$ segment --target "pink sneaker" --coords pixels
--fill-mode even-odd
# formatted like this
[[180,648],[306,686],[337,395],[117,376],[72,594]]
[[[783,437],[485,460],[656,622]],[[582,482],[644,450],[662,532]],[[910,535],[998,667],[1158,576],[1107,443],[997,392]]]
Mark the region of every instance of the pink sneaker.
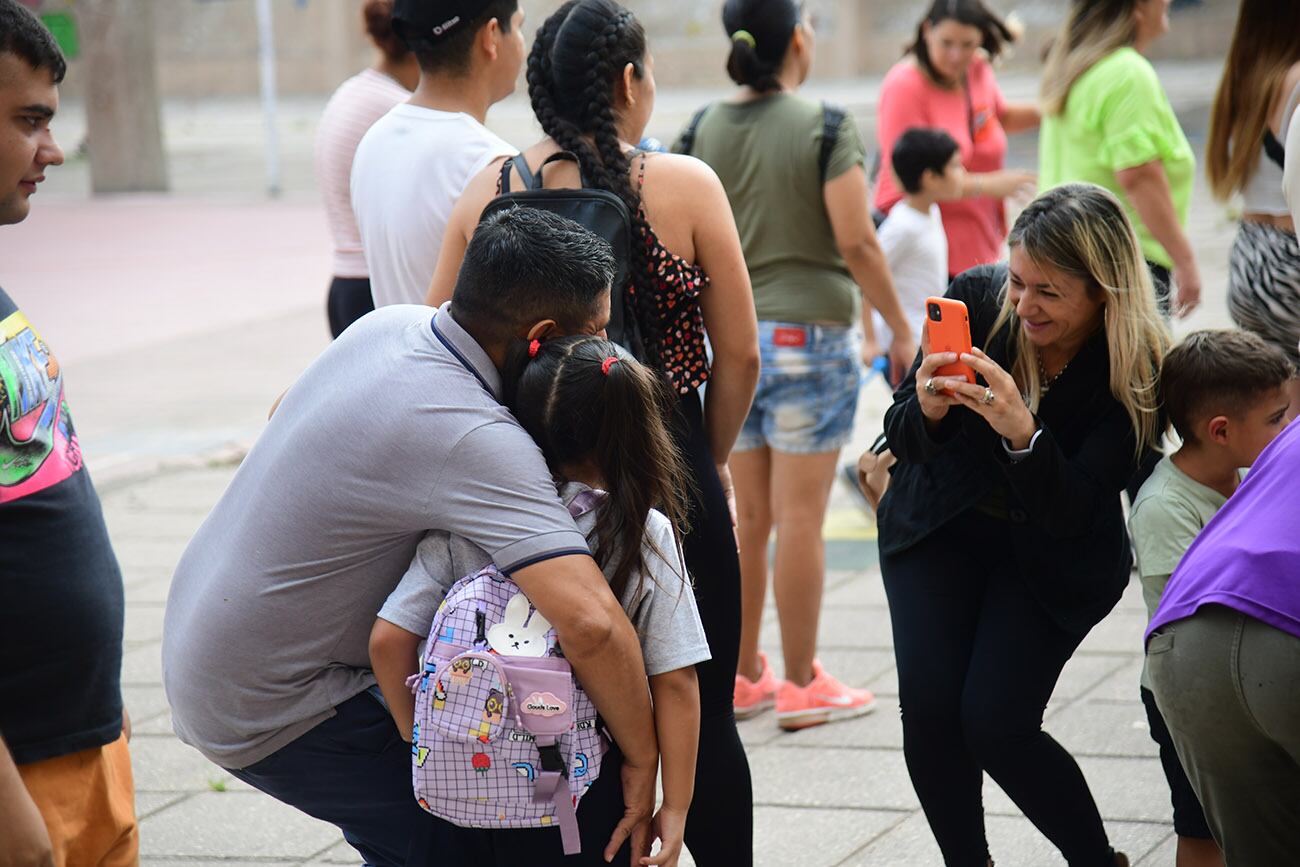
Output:
[[778,724],[783,729],[791,731],[863,715],[874,709],[875,697],[871,691],[846,687],[826,672],[818,661],[813,661],[813,679],[807,687],[799,687],[788,681],[783,681],[777,691],[775,704]]
[[750,718],[774,706],[777,689],[777,681],[768,663],[766,655],[759,652],[762,669],[758,682],[752,681],[740,674],[736,674],[733,698],[736,718],[741,720]]

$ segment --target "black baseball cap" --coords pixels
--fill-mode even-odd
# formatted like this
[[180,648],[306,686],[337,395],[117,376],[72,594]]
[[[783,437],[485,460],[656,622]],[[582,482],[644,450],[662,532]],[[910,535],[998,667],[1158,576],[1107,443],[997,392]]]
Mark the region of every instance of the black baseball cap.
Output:
[[430,44],[439,42],[469,26],[473,26],[490,4],[490,0],[396,0],[392,17],[394,29],[408,44],[414,41]]

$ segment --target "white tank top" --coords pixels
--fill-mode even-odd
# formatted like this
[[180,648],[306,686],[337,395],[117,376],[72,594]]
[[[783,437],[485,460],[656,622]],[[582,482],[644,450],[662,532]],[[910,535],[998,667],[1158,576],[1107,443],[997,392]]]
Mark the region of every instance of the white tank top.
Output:
[[[1283,164],[1279,158],[1285,153],[1281,142],[1286,140],[1290,122],[1294,119],[1297,104],[1300,100],[1300,85],[1296,86],[1289,97],[1283,116],[1280,136],[1274,137],[1268,128],[1265,132],[1265,141],[1261,143],[1257,166],[1242,190],[1243,212],[1283,216],[1289,215],[1290,211],[1283,193]],[[1298,159],[1300,155],[1292,155],[1291,159]]]

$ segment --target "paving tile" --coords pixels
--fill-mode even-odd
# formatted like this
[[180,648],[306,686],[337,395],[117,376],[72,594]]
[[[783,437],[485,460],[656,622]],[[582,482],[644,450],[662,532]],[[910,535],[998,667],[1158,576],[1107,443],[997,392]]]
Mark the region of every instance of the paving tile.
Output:
[[749,757],[754,786],[755,805],[769,806],[844,807],[868,809],[900,810],[915,809],[918,804],[904,765],[901,751],[856,749],[831,750],[800,747],[779,748],[769,745],[752,752]]
[[833,867],[907,817],[906,813],[886,811],[773,807],[757,807],[754,814],[754,850],[756,867]]
[[312,863],[335,865],[336,864],[347,864],[356,865],[362,860],[356,850],[349,844],[345,842],[340,842],[325,851],[316,855]]
[[1080,645],[1078,653],[1116,653],[1137,655],[1142,652],[1143,645],[1142,638],[1149,619],[1144,608],[1140,610],[1128,610],[1116,609],[1104,620],[1093,629]]
[[178,792],[137,792],[135,796],[135,804],[137,820],[142,819],[190,796],[186,793]]
[[149,510],[115,509],[105,515],[111,537],[115,542],[120,539],[156,541],[167,543],[187,543],[197,529],[202,520],[202,516],[193,511],[176,511],[166,508],[154,508]]
[[[924,815],[918,812],[897,825],[861,852],[842,863],[847,867],[930,867],[942,863],[940,853]],[[1024,817],[986,816],[986,830],[990,852],[1000,867],[1056,867],[1066,863],[1057,850]],[[1164,826],[1138,823],[1107,823],[1107,831],[1115,848],[1128,853],[1132,857],[1140,857],[1155,847],[1169,831]]]
[[[820,622],[818,647],[820,653],[830,649],[874,649],[892,651],[892,634],[888,611],[883,605],[863,608],[844,608],[824,607]],[[779,649],[779,634],[777,630],[765,625],[761,642],[762,648],[771,658]]]
[[233,779],[223,769],[213,764],[193,749],[172,736],[140,735],[132,739],[130,747],[135,785],[138,792],[206,792],[214,780],[229,784]]
[[1136,867],[1169,867],[1176,863],[1177,843],[1178,838],[1171,828],[1166,828],[1167,835],[1161,843],[1140,860],[1133,862]]
[[1150,737],[1145,708],[1140,702],[1106,702],[1086,700],[1074,704],[1053,715],[1045,727],[1073,755],[1096,755],[1126,757],[1151,757],[1157,755],[1157,747]]
[[122,688],[124,704],[129,714],[134,727],[167,712],[169,708],[164,691],[161,686],[144,685],[127,685]]
[[339,839],[339,831],[334,827],[314,819],[261,793],[231,792],[205,792],[160,812],[141,823],[141,857],[182,859],[196,857],[241,859],[286,858],[301,860],[314,856]]
[[877,697],[876,709],[864,716],[794,732],[784,733],[770,744],[779,748],[802,747],[823,747],[836,749],[859,748],[902,748],[902,727],[897,699],[890,697]]
[[185,540],[154,540],[134,538],[113,539],[114,550],[125,574],[134,574],[136,570],[174,569],[185,547]]
[[1125,657],[1122,665],[1089,692],[1085,696],[1090,699],[1117,701],[1140,701],[1140,678],[1143,661],[1142,656]]
[[161,576],[137,580],[127,585],[125,589],[125,599],[128,605],[136,603],[154,603],[161,604],[166,603],[171,583],[171,574],[169,573]]
[[128,649],[123,655],[122,674],[122,685],[160,686],[162,682],[161,661],[161,642],[152,642],[145,645]]
[[[1167,784],[1157,758],[1128,758],[1084,756],[1076,759],[1088,783],[1103,818],[1108,821],[1166,823],[1172,820]],[[987,812],[1009,815],[1020,815],[1021,811],[991,779],[986,778],[985,803]]]
[[1062,699],[1074,699],[1089,693],[1108,677],[1128,663],[1128,657],[1118,656],[1076,655],[1066,663],[1053,694],[1053,698]]
[[161,642],[163,630],[164,608],[160,603],[131,603],[126,606],[124,635],[127,640],[134,641]]

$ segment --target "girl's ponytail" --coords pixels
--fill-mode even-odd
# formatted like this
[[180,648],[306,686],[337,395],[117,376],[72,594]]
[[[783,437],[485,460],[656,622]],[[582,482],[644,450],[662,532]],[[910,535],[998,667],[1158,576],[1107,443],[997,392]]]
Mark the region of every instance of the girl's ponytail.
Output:
[[[669,384],[660,374],[626,356],[611,353],[601,360],[599,369],[604,369],[603,419],[592,455],[607,483],[608,497],[599,514],[596,530],[600,548],[618,552],[610,585],[620,598],[634,572],[647,572],[642,556],[645,522],[651,508],[664,512],[673,526],[675,545],[680,551],[681,537],[687,530],[689,494],[693,481],[667,427],[676,402]],[[666,552],[655,552],[668,563],[680,562]]]
[[[689,494],[694,483],[669,431],[669,420],[677,402],[667,379],[633,358],[607,339],[593,336],[573,336],[539,342],[535,348],[522,340],[508,350],[504,376],[504,402],[541,448],[551,468],[562,482],[562,468],[592,462],[605,480],[608,495],[596,522],[594,553],[603,570],[612,566],[611,587],[620,599],[632,575],[648,571],[643,555],[646,522],[651,509],[659,509],[672,523],[677,547],[687,528]],[[665,562],[679,562],[662,551]]]
[[792,0],[727,0],[722,11],[723,26],[732,44],[726,67],[728,75],[736,84],[749,87],[763,94],[782,89],[778,77],[793,35],[801,20],[801,6]]

